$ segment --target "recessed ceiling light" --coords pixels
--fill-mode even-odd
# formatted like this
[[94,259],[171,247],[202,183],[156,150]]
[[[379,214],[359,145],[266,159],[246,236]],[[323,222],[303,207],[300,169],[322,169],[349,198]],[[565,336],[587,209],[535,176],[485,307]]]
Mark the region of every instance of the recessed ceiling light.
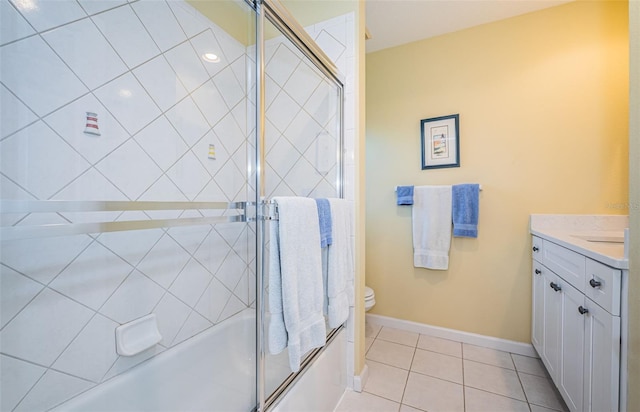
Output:
[[216,63],[220,61],[220,57],[217,55],[213,53],[206,53],[202,55],[202,57],[203,59],[208,62]]

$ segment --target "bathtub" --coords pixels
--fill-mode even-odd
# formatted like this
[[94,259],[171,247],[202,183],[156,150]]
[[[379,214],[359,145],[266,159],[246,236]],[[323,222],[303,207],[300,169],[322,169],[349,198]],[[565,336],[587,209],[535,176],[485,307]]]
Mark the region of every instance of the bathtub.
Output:
[[[58,406],[54,411],[101,412],[182,411],[200,411],[249,412],[256,406],[255,345],[255,313],[253,309],[247,309],[198,335],[89,390]],[[288,355],[285,351],[277,356],[269,355],[266,359],[265,389],[270,394],[289,374]],[[305,373],[310,375],[309,380],[319,372],[308,372],[319,370],[315,361]],[[310,392],[322,396],[323,390],[316,381]],[[342,355],[340,360],[332,359],[332,370],[337,365],[346,363]],[[326,379],[330,385],[336,379]],[[330,391],[336,392],[333,384]],[[335,340],[330,346],[337,346]],[[344,346],[344,342],[340,340],[340,346]]]

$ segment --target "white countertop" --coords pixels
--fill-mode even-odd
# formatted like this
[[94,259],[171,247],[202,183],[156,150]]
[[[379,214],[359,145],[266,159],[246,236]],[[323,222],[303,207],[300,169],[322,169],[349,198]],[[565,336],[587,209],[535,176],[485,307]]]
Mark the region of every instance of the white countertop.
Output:
[[531,234],[562,246],[612,267],[620,269],[628,269],[629,265],[624,252],[624,243],[616,243],[585,240],[589,238],[619,238],[624,236],[624,228],[628,226],[628,216],[578,215],[532,215],[530,230]]

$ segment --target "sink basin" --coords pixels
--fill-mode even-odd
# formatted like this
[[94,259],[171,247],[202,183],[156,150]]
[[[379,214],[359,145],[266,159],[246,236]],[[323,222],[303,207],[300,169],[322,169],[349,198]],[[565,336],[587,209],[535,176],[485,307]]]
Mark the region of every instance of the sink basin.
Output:
[[572,236],[589,242],[608,243],[615,243],[624,244],[625,240],[623,235],[615,236],[591,235],[572,235]]

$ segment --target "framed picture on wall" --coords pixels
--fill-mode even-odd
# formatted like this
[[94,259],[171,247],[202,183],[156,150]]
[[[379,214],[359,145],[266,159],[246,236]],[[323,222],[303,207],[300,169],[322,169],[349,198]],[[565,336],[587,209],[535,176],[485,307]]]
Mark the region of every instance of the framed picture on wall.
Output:
[[460,163],[459,132],[459,113],[453,115],[443,116],[421,120],[422,170],[438,168],[459,167]]

